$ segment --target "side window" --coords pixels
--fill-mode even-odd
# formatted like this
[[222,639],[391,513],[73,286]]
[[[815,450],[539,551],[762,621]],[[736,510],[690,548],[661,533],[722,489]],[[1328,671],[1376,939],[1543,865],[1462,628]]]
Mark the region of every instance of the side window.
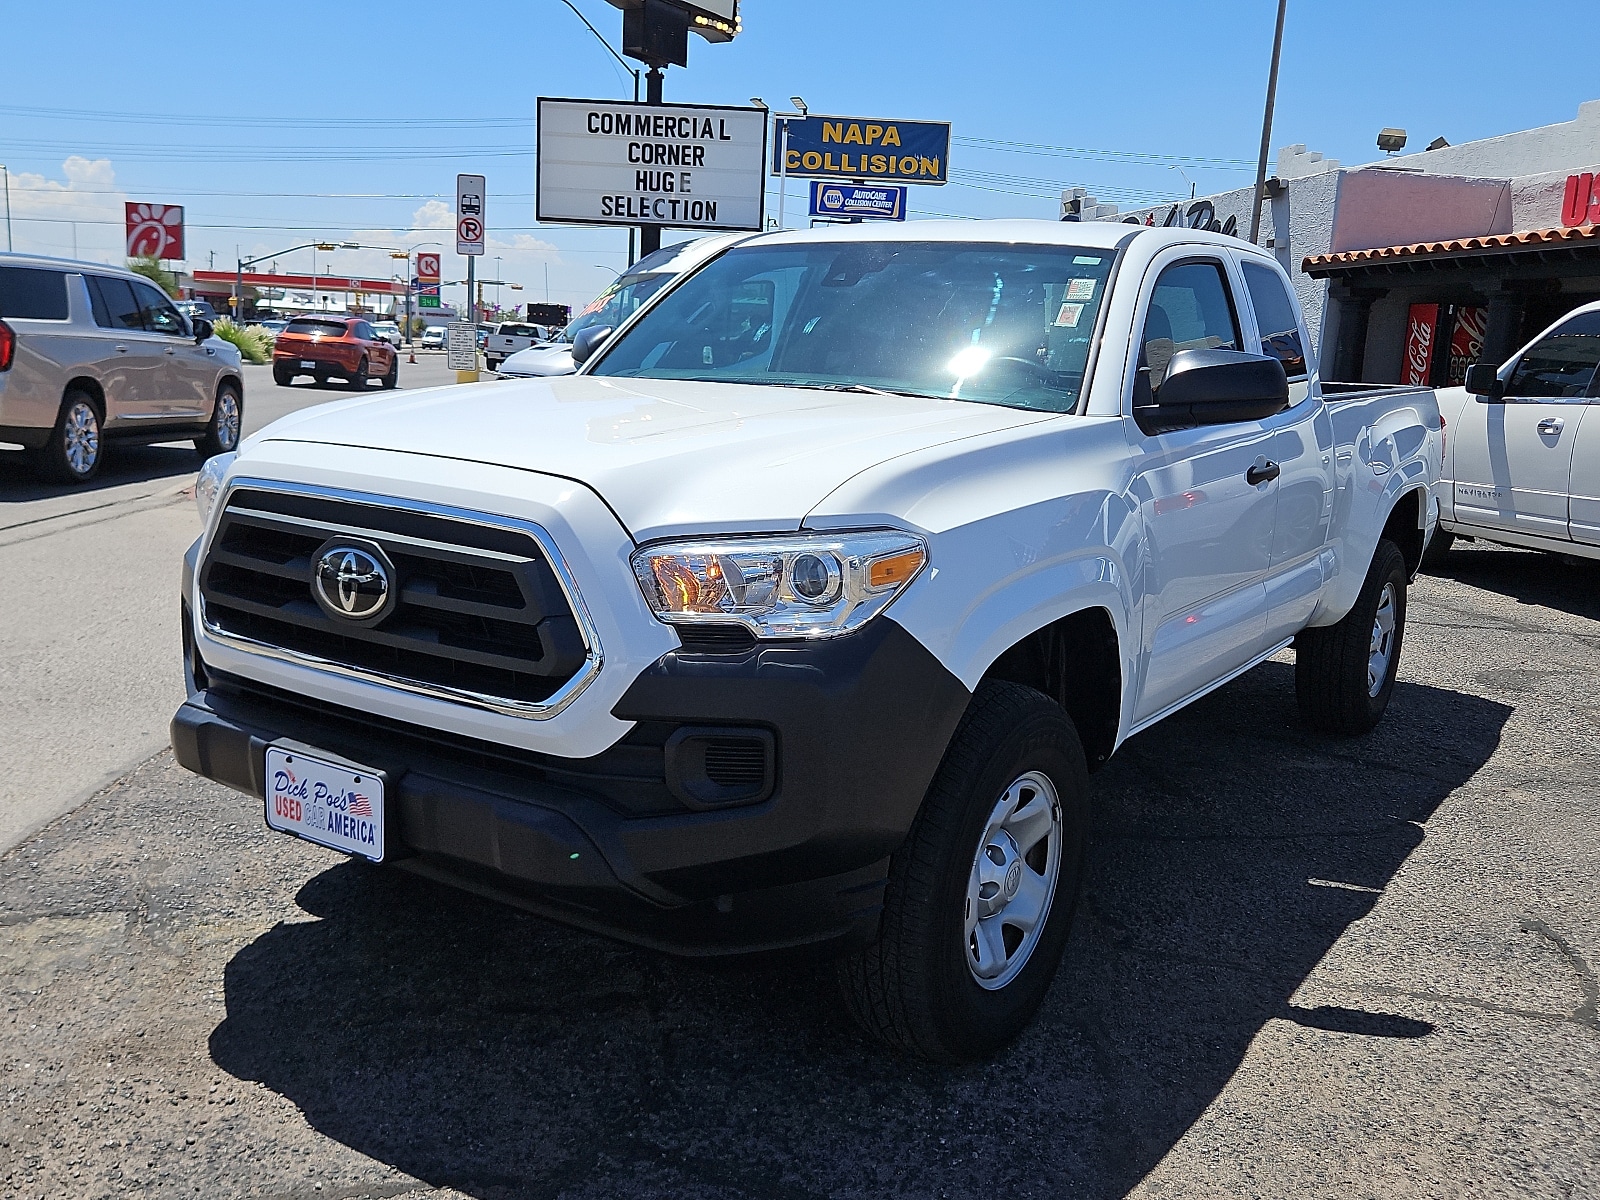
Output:
[[69,315],[65,276],[62,272],[45,269],[14,267],[0,267],[0,317],[25,319],[66,320]]
[[366,340],[375,340],[375,333],[368,323],[364,321],[355,322],[354,335],[358,338]]
[[1505,394],[1512,397],[1578,397],[1595,395],[1597,366],[1600,362],[1600,311],[1577,315],[1534,344],[1520,359],[1506,385]]
[[1147,313],[1140,354],[1138,391],[1159,389],[1173,354],[1190,349],[1241,349],[1240,334],[1222,265],[1211,261],[1187,261],[1167,267],[1158,278]]
[[125,280],[109,277],[87,276],[97,324],[105,328],[117,330],[144,330],[144,324],[140,309],[130,284]]
[[1256,314],[1261,336],[1261,353],[1279,359],[1289,379],[1304,378],[1307,374],[1306,358],[1300,335],[1295,305],[1288,294],[1282,279],[1271,269],[1256,263],[1244,262],[1243,272],[1248,291]]
[[168,298],[151,284],[139,282],[132,285],[137,295],[144,327],[151,332],[180,337],[189,336],[188,324]]

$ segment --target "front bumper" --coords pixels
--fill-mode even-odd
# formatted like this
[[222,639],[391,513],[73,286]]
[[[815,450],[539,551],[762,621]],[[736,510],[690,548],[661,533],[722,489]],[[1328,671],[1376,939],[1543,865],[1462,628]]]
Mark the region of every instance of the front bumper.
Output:
[[[191,695],[172,721],[172,744],[182,766],[258,797],[264,796],[264,749],[274,741],[296,741],[388,773],[389,856],[400,867],[514,903],[573,925],[667,951],[688,955],[730,954],[818,943],[856,944],[875,935],[889,857],[903,841],[969,697],[967,689],[903,628],[886,617],[843,639],[669,651],[638,676],[611,710],[634,726],[621,742],[591,758],[575,759],[485,742],[312,701],[214,670],[196,654],[188,612],[183,618]],[[673,776],[674,744],[684,731],[709,730],[771,736],[770,779],[756,802],[699,811]]]

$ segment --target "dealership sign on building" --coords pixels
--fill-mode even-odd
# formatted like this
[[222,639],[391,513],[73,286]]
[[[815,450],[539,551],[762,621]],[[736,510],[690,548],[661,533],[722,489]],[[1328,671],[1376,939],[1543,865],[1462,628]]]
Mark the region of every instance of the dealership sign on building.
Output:
[[950,133],[949,123],[818,116],[783,121],[787,136],[780,135],[775,146],[772,173],[800,177],[944,184],[947,180]]
[[151,257],[161,260],[182,260],[184,256],[184,224],[182,207],[157,203],[139,203],[127,202],[125,208],[126,256],[131,257]]
[[759,230],[763,221],[766,114],[762,109],[691,105],[655,106],[610,101],[539,98],[537,133],[537,217],[538,221],[604,225],[649,225],[702,230]]

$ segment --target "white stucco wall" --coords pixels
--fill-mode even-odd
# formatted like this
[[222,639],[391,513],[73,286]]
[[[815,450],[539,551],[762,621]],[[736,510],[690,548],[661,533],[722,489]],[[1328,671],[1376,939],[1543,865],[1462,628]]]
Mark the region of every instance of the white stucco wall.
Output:
[[1560,172],[1564,178],[1578,163],[1593,162],[1600,150],[1600,99],[1581,103],[1574,120],[1455,145],[1436,150],[1397,156],[1385,161],[1435,174],[1505,178]]

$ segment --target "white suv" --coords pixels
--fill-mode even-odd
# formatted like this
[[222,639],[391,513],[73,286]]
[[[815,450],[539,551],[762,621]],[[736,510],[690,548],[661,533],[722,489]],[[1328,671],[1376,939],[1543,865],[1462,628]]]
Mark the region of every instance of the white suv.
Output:
[[209,321],[191,321],[149,280],[117,267],[6,253],[0,256],[0,442],[19,444],[32,453],[44,474],[66,483],[84,483],[98,471],[107,439],[149,442],[191,438],[204,457],[234,450],[240,435],[244,386],[237,347],[214,336]]

